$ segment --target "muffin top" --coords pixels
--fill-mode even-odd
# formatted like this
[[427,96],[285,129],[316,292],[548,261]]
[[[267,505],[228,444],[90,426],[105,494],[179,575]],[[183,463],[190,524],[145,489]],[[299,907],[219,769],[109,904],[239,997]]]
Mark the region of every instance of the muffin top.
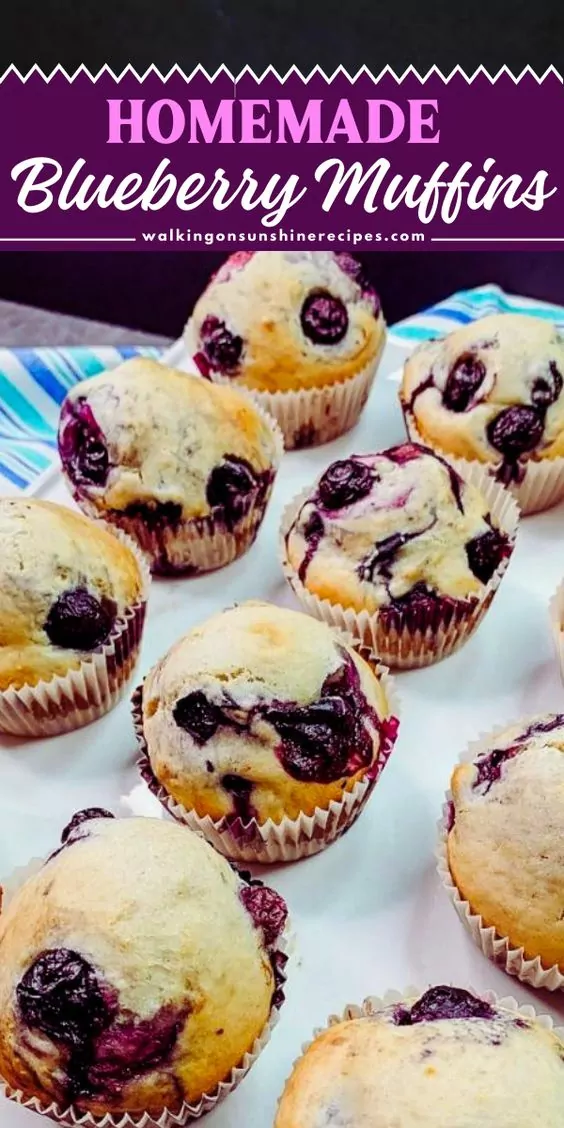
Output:
[[170,522],[201,517],[221,506],[227,524],[234,524],[246,510],[250,499],[270,483],[279,451],[273,429],[246,396],[228,387],[218,387],[194,375],[187,375],[148,359],[131,359],[112,370],[74,386],[63,403],[59,431],[59,449],[64,470],[79,501],[86,499],[102,513],[113,510],[131,516],[164,517]]
[[486,500],[475,486],[467,483],[444,460],[426,448],[408,443],[377,454],[357,455],[333,463],[319,479],[298,512],[286,536],[286,559],[310,592],[333,603],[394,618],[408,609],[425,609],[432,613],[438,599],[469,600],[479,598],[500,563],[510,550],[507,538],[493,523]]
[[453,798],[448,839],[448,858],[454,881],[475,912],[483,916],[486,925],[493,925],[501,935],[509,937],[513,947],[523,947],[530,958],[538,956],[547,968],[559,963],[564,972],[564,731],[564,715],[545,715],[513,726],[491,738],[491,745],[472,762],[460,764],[453,773],[451,785]]
[[93,1111],[176,1108],[185,1099],[192,1102],[223,1080],[251,1047],[267,1021],[278,988],[273,950],[285,921],[285,904],[273,891],[246,883],[210,846],[183,826],[155,819],[113,819],[110,813],[95,809],[77,814],[62,835],[63,845],[15,895],[0,918],[0,1074],[24,1092]]
[[3,498],[0,504],[0,690],[35,684],[76,667],[94,650],[107,640],[119,617],[143,596],[144,583],[138,561],[130,549],[100,525],[71,510],[49,502]]
[[282,816],[297,817],[300,812],[312,813],[316,806],[325,807],[390,753],[398,723],[390,714],[385,689],[378,675],[330,627],[301,613],[260,602],[249,602],[216,615],[182,637],[150,672],[143,686],[143,728],[152,772],[170,794],[186,807],[216,817],[281,821]]
[[186,339],[203,374],[212,378],[217,375],[254,389],[272,392],[314,387],[345,380],[355,375],[377,357],[383,341],[385,328],[378,297],[359,262],[352,255],[323,252],[268,252],[240,252],[230,257],[212,279],[196,305],[186,332]]
[[422,437],[440,450],[466,459],[499,464],[499,477],[507,481],[521,481],[526,460],[564,456],[564,398],[562,394],[564,367],[564,338],[550,322],[520,314],[497,314],[475,321],[441,339],[423,343],[406,362],[400,395],[408,426],[413,422]]
[[385,1008],[381,1013],[336,1024],[316,1038],[295,1067],[280,1103],[274,1128],[371,1128],[542,1128],[561,1128],[563,1122],[564,1092],[564,1046],[554,1033],[535,1021],[485,1001],[462,989],[441,986],[431,988],[421,997]]

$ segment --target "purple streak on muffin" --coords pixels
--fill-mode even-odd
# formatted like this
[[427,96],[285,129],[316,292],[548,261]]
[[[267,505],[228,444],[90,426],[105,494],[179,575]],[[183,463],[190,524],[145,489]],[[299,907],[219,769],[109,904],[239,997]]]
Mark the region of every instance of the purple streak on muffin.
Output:
[[375,472],[365,463],[352,457],[345,460],[339,460],[330,465],[321,478],[317,487],[317,498],[324,508],[332,512],[345,508],[368,495],[377,476]]
[[78,587],[61,593],[51,606],[43,628],[53,646],[82,651],[92,651],[105,642],[114,627],[117,611],[116,603],[104,597],[100,599],[91,593],[84,587]]
[[483,787],[482,795],[488,794],[493,784],[501,778],[503,768],[507,761],[513,758],[523,751],[522,743],[523,737],[519,737],[516,743],[506,748],[492,750],[482,755],[475,761],[476,777],[472,785],[474,791]]
[[40,954],[26,972],[16,988],[16,996],[21,1017],[29,1027],[39,1030],[53,1040],[73,1049],[79,1049],[112,1023],[117,1007],[117,1001],[111,992],[103,988],[92,965],[75,951],[63,948],[48,950]]
[[521,735],[518,739],[519,743],[527,740],[532,736],[540,734],[547,734],[552,732],[561,727],[564,727],[564,714],[555,714],[547,719],[533,722]]
[[365,268],[362,263],[351,254],[347,252],[342,252],[335,256],[337,261],[343,272],[354,280],[360,288],[362,298],[370,304],[375,318],[379,315],[381,308],[380,298],[374,286],[371,281]]
[[224,322],[211,315],[206,317],[201,326],[199,336],[203,353],[212,370],[228,376],[236,374],[243,351],[243,339],[229,330]]
[[389,604],[382,607],[379,612],[379,617],[389,630],[395,626],[398,630],[405,621],[412,629],[423,628],[428,622],[432,621],[439,609],[448,602],[422,582],[418,582],[407,592],[403,596],[392,599]]
[[80,397],[74,401],[67,399],[62,406],[58,435],[58,446],[63,467],[74,485],[98,486],[102,487],[106,484],[110,467],[110,459],[105,437],[85,397]]
[[[189,1011],[187,1006],[182,1008],[169,1004],[162,1007],[149,1020],[132,1017],[121,1018],[97,1036],[91,1048],[91,1052],[82,1060],[78,1058],[71,1062],[71,1081],[78,1095],[109,1095],[117,1097],[125,1085],[134,1078],[163,1066],[171,1057]],[[76,1075],[72,1078],[72,1065]]]
[[262,933],[266,947],[274,947],[280,938],[284,930],[288,916],[287,906],[280,894],[267,886],[250,884],[242,888],[239,895],[243,904],[251,916],[255,925]]
[[549,374],[545,377],[540,377],[536,378],[532,386],[531,395],[531,399],[534,405],[539,409],[545,411],[558,399],[562,391],[563,385],[563,378],[555,362],[551,361],[549,364]]
[[449,801],[446,806],[445,821],[445,829],[448,834],[453,828],[455,824],[456,814],[454,803],[453,801]]
[[466,544],[466,553],[470,569],[477,579],[484,584],[487,584],[503,560],[509,557],[511,551],[508,538],[492,527],[486,532],[477,536]]
[[330,783],[369,767],[374,757],[374,739],[366,725],[368,720],[379,734],[382,723],[375,710],[369,707],[361,687],[358,669],[349,655],[343,652],[344,658],[342,665],[324,680],[318,700],[304,706],[288,702],[274,702],[272,706],[262,711],[262,717],[273,726],[280,738],[276,752],[285,770],[291,777],[303,782]]
[[179,699],[173,707],[173,716],[176,724],[190,735],[197,745],[202,746],[213,737],[220,726],[227,722],[221,709],[208,700],[203,691],[194,691]]
[[466,412],[471,405],[480,386],[484,381],[486,374],[485,366],[481,360],[471,352],[465,352],[457,360],[449,372],[443,393],[443,403],[448,410],[457,413]]
[[61,842],[65,844],[76,841],[78,836],[83,837],[83,832],[87,832],[87,828],[85,824],[94,820],[101,819],[115,819],[113,813],[103,808],[89,808],[78,811],[64,829],[61,835]]
[[483,1000],[476,997],[465,990],[449,986],[436,986],[425,992],[411,1008],[400,1006],[396,1009],[394,1018],[396,1025],[402,1026],[444,1020],[467,1020],[471,1019],[492,1020],[496,1018],[496,1013],[490,1005]]
[[382,452],[382,457],[386,457],[398,465],[403,465],[409,462],[425,456],[432,457],[443,465],[449,475],[451,490],[458,508],[460,512],[464,512],[462,497],[463,480],[451,464],[431,449],[417,443],[406,443]]
[[340,298],[334,296],[324,290],[311,291],[303,303],[300,316],[300,322],[304,335],[315,344],[326,345],[334,345],[342,341],[348,330],[348,315],[346,307]]
[[525,454],[530,452],[537,447],[542,438],[544,430],[544,416],[542,412],[531,406],[518,404],[503,409],[488,425],[486,429],[487,438],[491,446],[502,455],[508,464],[514,463]]
[[398,554],[406,544],[427,532],[437,523],[436,515],[427,526],[412,533],[395,533],[376,543],[374,547],[360,562],[357,568],[357,572],[361,580],[373,583],[377,575],[385,579],[390,579],[392,574],[392,567]]
[[308,568],[319,546],[321,540],[324,534],[324,523],[319,511],[313,508],[311,513],[302,529],[302,534],[306,540],[307,548],[298,570],[298,577],[303,582],[305,578]]
[[257,813],[251,801],[251,796],[253,788],[253,782],[238,775],[233,773],[227,773],[221,777],[221,785],[224,789],[231,796],[233,804],[235,818],[240,819],[243,824],[249,824],[253,819],[257,817]]
[[427,390],[436,386],[434,378],[432,374],[431,374],[415,388],[407,404],[403,404],[404,410],[410,414],[413,414],[416,400]]
[[264,474],[257,474],[251,464],[245,459],[230,454],[225,455],[221,463],[212,469],[208,478],[206,490],[206,500],[212,509],[219,508],[227,525],[231,528],[247,514],[252,503],[262,490],[263,494],[271,477]]

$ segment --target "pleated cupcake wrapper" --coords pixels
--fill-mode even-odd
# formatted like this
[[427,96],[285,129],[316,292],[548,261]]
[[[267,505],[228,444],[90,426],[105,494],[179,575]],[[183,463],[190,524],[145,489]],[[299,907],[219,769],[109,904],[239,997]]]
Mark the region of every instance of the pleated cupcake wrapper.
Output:
[[[428,666],[454,653],[472,636],[486,614],[508,565],[510,557],[502,561],[488,583],[479,599],[466,602],[444,601],[432,616],[427,612],[406,611],[393,626],[387,626],[381,621],[377,612],[357,611],[321,598],[308,590],[287,558],[286,537],[299,510],[312,491],[308,488],[295,498],[284,511],[281,524],[280,551],[282,566],[286,579],[305,610],[312,616],[348,633],[357,647],[360,643],[373,651],[383,663],[394,669],[408,669]],[[519,523],[519,509],[511,494],[487,475],[479,464],[471,464],[464,479],[480,489],[487,501],[494,521],[508,537],[512,553]]]
[[[412,1003],[420,997],[428,988],[409,986],[403,991],[389,990],[382,996],[369,996],[359,1004],[347,1004],[342,1013],[329,1015],[325,1026],[314,1029],[312,1038],[302,1046],[302,1054],[294,1062],[293,1069],[297,1066],[300,1059],[309,1049],[317,1038],[331,1028],[341,1023],[375,1016],[392,1006],[400,1006]],[[478,991],[470,986],[466,990],[490,1005],[510,1012],[518,1016],[535,1021],[542,1028],[553,1032],[555,1036],[564,1041],[564,1028],[556,1027],[552,1018],[544,1014],[538,1014],[531,1005],[520,1005],[513,996],[500,996],[492,990]]]
[[564,580],[559,586],[550,601],[549,608],[550,621],[558,660],[562,679],[564,682]]
[[[557,965],[547,967],[542,964],[540,958],[526,958],[524,948],[514,946],[509,938],[503,936],[492,926],[487,926],[480,915],[475,913],[456,885],[449,866],[447,848],[449,811],[452,797],[450,790],[446,793],[442,816],[438,824],[438,841],[436,850],[437,868],[441,882],[460,919],[476,944],[487,958],[505,971],[533,988],[555,991],[564,989],[564,976]],[[471,763],[481,754],[488,751],[497,738],[514,724],[522,724],[525,730],[530,718],[495,727],[489,734],[483,734],[475,741],[471,742],[459,759],[459,763]]]
[[[300,814],[296,819],[285,818],[278,824],[270,819],[261,825],[254,819],[246,825],[239,820],[227,823],[225,818],[214,820],[209,816],[202,817],[175,801],[153,774],[143,730],[142,703],[142,685],[136,689],[132,699],[132,714],[140,755],[137,763],[142,777],[167,812],[178,821],[182,822],[201,835],[223,855],[236,862],[273,864],[279,862],[291,862],[319,853],[337,839],[352,826],[363,810],[393,749],[379,755],[362,780],[358,781],[340,801],[334,800],[324,809],[317,807],[313,815]],[[392,680],[385,668],[380,666],[375,655],[362,655],[371,659],[382,682],[389,709],[388,715],[399,717],[399,699]]]
[[[523,516],[532,514],[551,508],[564,498],[564,456],[551,459],[547,458],[536,461],[529,459],[524,463],[525,474],[521,483],[511,483],[507,488],[515,498]],[[411,440],[428,447],[441,456],[447,458],[463,477],[467,477],[470,469],[474,467],[481,467],[489,479],[494,482],[499,465],[468,460],[452,455],[448,452],[442,450],[423,437],[414,420],[405,413],[404,417],[407,431]]]
[[[63,1109],[54,1102],[43,1104],[37,1097],[27,1097],[19,1090],[13,1089],[0,1075],[0,1095],[38,1114],[51,1119],[66,1128],[177,1128],[193,1122],[216,1108],[244,1079],[268,1043],[279,1018],[284,999],[284,986],[287,978],[285,967],[294,945],[293,935],[288,923],[285,931],[278,941],[275,951],[284,957],[284,964],[281,970],[281,1001],[272,1008],[268,1021],[249,1052],[245,1054],[240,1064],[233,1068],[227,1079],[219,1083],[213,1091],[204,1094],[196,1104],[184,1103],[178,1111],[163,1110],[160,1114],[138,1113],[108,1113],[98,1116],[90,1112],[81,1112],[71,1106]],[[27,865],[17,868],[0,886],[3,893],[2,910],[6,908],[12,898],[21,886],[41,869],[45,862],[45,858],[34,858]]]
[[[98,719],[113,709],[122,697],[136,665],[142,637],[151,577],[146,559],[134,541],[120,530],[114,528],[113,533],[120,542],[130,549],[138,563],[142,578],[142,597],[120,616],[106,642],[66,675],[56,675],[33,686],[28,685],[0,691],[0,733],[23,737],[41,737],[58,735],[77,729]],[[108,526],[98,521],[107,530]]]
[[[386,327],[383,323],[382,335],[377,354],[369,364],[347,379],[313,388],[270,392],[248,389],[250,395],[260,407],[274,417],[282,431],[286,450],[299,449],[320,445],[333,440],[346,433],[356,425],[368,398],[386,344]],[[194,352],[195,347],[190,324],[184,332],[188,347]],[[233,385],[233,381],[214,372],[210,378],[216,383]]]
[[[269,428],[274,439],[275,451],[272,464],[272,480],[264,492],[258,491],[248,511],[233,530],[226,527],[225,521],[212,513],[206,516],[182,521],[175,526],[163,524],[159,529],[148,529],[143,518],[114,512],[105,518],[110,527],[119,528],[130,535],[150,559],[153,573],[167,575],[209,572],[227,566],[248,551],[254,542],[261,526],[284,450],[283,435],[271,415],[253,402],[253,406]],[[79,498],[80,507],[91,516],[100,519],[101,513],[92,502],[85,498]],[[246,399],[252,399],[246,392]]]

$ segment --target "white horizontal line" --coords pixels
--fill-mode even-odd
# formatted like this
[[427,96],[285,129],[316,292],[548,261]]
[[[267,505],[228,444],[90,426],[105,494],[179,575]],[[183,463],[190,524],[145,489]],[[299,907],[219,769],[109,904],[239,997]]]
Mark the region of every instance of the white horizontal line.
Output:
[[136,237],[36,237],[0,237],[0,242],[29,243],[56,242],[54,243],[67,242],[136,242]]
[[530,243],[539,242],[543,243],[550,242],[564,242],[564,237],[431,237],[430,241],[435,242],[478,242],[476,243],[491,242],[498,243],[502,242],[509,243],[513,242],[524,243]]

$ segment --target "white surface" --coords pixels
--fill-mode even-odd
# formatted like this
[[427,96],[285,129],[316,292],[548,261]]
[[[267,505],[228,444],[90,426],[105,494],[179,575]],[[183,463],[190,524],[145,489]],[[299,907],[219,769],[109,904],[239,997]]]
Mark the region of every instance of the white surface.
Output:
[[[564,1021],[564,999],[531,991],[492,966],[472,944],[439,884],[434,863],[435,828],[452,767],[466,743],[483,731],[529,713],[564,709],[564,693],[554,656],[548,618],[548,600],[564,572],[562,545],[564,506],[522,522],[515,554],[492,607],[476,635],[461,652],[432,668],[398,675],[397,684],[403,705],[399,741],[361,819],[343,839],[315,858],[260,873],[287,897],[296,933],[296,950],[289,967],[288,998],[272,1041],[240,1089],[205,1120],[206,1128],[269,1128],[283,1083],[302,1044],[330,1013],[392,987],[449,981],[513,995]],[[160,817],[161,808],[135,775],[135,740],[126,700],[112,714],[77,734],[27,744],[0,737],[0,875],[55,847],[62,827],[77,809],[94,805]],[[138,680],[181,633],[220,607],[255,596],[294,606],[277,564],[277,527],[283,505],[336,457],[383,448],[405,438],[394,382],[389,379],[404,354],[389,346],[361,423],[353,432],[322,448],[286,454],[265,523],[250,554],[222,571],[202,578],[154,582]],[[39,1123],[35,1115],[0,1101],[1,1128],[31,1128]],[[46,482],[42,495],[69,503],[62,481]]]

